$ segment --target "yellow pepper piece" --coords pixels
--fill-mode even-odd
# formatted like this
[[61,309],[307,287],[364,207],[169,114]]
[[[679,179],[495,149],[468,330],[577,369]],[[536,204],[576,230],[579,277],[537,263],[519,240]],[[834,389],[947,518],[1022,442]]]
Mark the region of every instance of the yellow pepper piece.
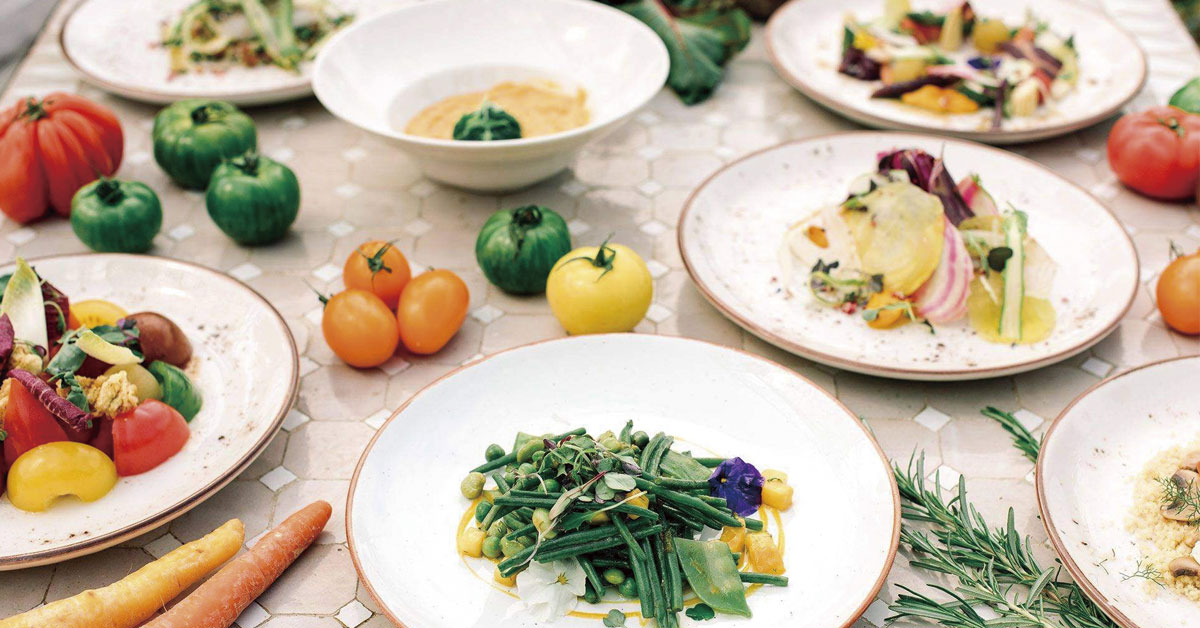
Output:
[[745,537],[745,548],[751,565],[754,571],[776,575],[782,575],[786,571],[781,553],[773,538],[767,532],[748,532]]
[[852,42],[853,47],[863,50],[869,50],[877,46],[878,42],[875,37],[863,30],[855,29],[853,43]]
[[729,545],[731,552],[736,553],[742,552],[745,545],[746,533],[746,527],[735,527],[725,526],[722,530],[719,540]]
[[[627,502],[630,505],[643,508],[649,508],[649,503],[648,496],[643,492]],[[636,520],[640,517],[635,514],[631,514],[627,516],[632,520]]]
[[926,85],[918,89],[901,95],[901,101],[907,104],[939,113],[970,113],[978,110],[979,104],[965,95],[951,88],[942,88],[932,85]]
[[493,579],[500,584],[511,587],[516,585],[517,574],[514,573],[508,577],[502,576],[498,566],[494,568]]
[[874,293],[867,302],[866,309],[878,309],[877,315],[874,320],[867,321],[868,326],[875,329],[889,329],[904,324],[909,320],[904,309],[880,309],[901,301],[891,293]]
[[762,503],[778,510],[786,510],[791,507],[794,493],[793,487],[789,486],[785,481],[775,480],[767,480],[762,489]]
[[598,512],[589,519],[589,523],[593,525],[597,525],[605,523],[609,523],[610,519],[607,512]]
[[109,457],[99,450],[86,444],[67,441],[42,444],[19,456],[10,469],[7,482],[8,496],[13,505],[22,510],[34,512],[46,511],[58,497],[73,495],[86,502],[98,500],[109,492],[117,482],[116,466]]
[[474,527],[466,527],[460,534],[457,540],[457,544],[459,552],[474,557],[480,557],[482,554],[482,546],[487,534],[484,530]]

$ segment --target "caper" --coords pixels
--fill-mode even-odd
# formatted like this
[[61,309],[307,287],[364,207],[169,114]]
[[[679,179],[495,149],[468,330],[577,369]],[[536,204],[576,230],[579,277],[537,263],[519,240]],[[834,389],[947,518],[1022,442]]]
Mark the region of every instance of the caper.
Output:
[[635,445],[640,448],[644,449],[649,441],[649,437],[646,432],[642,431],[636,431],[632,436],[632,440]]
[[626,575],[620,568],[609,568],[604,571],[602,575],[603,579],[610,584],[619,586],[626,581]]
[[535,452],[544,450],[545,445],[543,441],[539,439],[535,439],[526,442],[518,449],[517,456],[517,461],[522,463],[530,460]]
[[471,472],[461,481],[460,489],[463,496],[468,499],[476,499],[480,494],[486,481],[486,477],[482,473],[476,472]]
[[482,546],[482,552],[486,557],[494,559],[499,557],[502,553],[502,539],[498,536],[489,536],[484,539]]
[[497,444],[490,444],[485,451],[485,459],[489,462],[505,456],[505,451],[503,447]]
[[482,522],[486,517],[492,506],[492,502],[482,501],[476,506],[474,517],[477,522]]
[[628,598],[637,598],[638,596],[635,578],[630,576],[628,577],[617,587],[620,594]]

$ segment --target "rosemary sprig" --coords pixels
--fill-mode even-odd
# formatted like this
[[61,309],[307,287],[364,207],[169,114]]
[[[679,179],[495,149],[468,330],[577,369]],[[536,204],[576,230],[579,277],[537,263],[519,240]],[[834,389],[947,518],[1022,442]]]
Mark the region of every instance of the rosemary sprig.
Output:
[[988,406],[980,412],[985,416],[998,422],[1011,436],[1015,447],[1030,461],[1036,463],[1040,452],[1041,440],[1031,434],[1013,414],[1000,410],[992,406]]
[[[903,501],[904,520],[925,524],[928,532],[906,525],[901,531],[901,541],[913,554],[910,565],[950,576],[958,582],[954,588],[930,584],[934,589],[950,596],[951,601],[938,601],[907,588],[889,608],[894,613],[889,620],[911,617],[928,619],[951,628],[990,628],[996,626],[1016,628],[1117,628],[1115,624],[1085,597],[1077,585],[1062,578],[1061,567],[1042,568],[1034,557],[1029,537],[1021,535],[1015,527],[1015,512],[1010,507],[1006,527],[993,529],[967,499],[966,480],[960,477],[957,490],[948,501],[943,498],[937,476],[928,486],[923,454],[910,460],[906,469],[894,464],[893,469]],[[1000,619],[985,620],[975,608],[987,606],[1000,615]]]

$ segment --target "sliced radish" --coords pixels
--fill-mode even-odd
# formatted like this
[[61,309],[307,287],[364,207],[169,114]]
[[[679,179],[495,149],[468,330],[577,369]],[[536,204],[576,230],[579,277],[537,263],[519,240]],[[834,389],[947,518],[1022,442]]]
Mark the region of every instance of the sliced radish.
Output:
[[976,216],[998,215],[998,209],[994,200],[979,182],[977,175],[971,175],[961,180],[957,186],[961,196]]

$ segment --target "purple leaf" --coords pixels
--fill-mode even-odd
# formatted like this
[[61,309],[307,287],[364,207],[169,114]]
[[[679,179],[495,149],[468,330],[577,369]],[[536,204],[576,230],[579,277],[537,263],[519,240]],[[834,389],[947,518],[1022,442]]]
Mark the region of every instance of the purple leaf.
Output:
[[737,515],[744,517],[757,511],[762,502],[762,490],[764,479],[760,472],[751,464],[738,457],[726,460],[717,467],[708,480],[711,496],[725,499],[729,508]]
[[868,56],[860,49],[851,46],[846,48],[838,72],[862,80],[879,80],[881,75],[881,64]]
[[962,221],[975,215],[961,195],[953,178],[946,169],[943,160],[932,156],[920,149],[905,149],[886,154],[880,159],[878,167],[880,172],[885,173],[892,170],[903,170],[907,172],[912,183],[924,190],[939,197],[943,206],[944,213],[954,226],[958,226]]
[[90,426],[90,416],[85,412],[61,396],[47,383],[31,373],[22,369],[13,369],[7,374],[26,387],[51,414],[73,427],[77,429],[84,429]]
[[6,313],[0,316],[0,372],[2,372],[9,358],[14,347],[15,331],[10,319]]
[[963,80],[959,77],[955,76],[931,74],[913,80],[894,83],[881,87],[871,94],[871,98],[898,98],[902,95],[916,90],[927,85],[934,85],[938,87],[946,87]]

